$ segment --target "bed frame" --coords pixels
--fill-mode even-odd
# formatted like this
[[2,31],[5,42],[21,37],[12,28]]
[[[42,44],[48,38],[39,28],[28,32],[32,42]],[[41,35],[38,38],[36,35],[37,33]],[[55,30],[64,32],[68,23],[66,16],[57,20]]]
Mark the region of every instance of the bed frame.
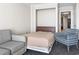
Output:
[[[27,46],[27,49],[35,50],[36,51],[43,52],[49,54],[52,48],[53,44],[52,42],[51,45],[51,46],[47,48],[41,47],[31,46]],[[37,28],[36,26],[36,31],[40,31],[49,32],[55,33],[55,27],[50,27],[42,26],[38,26]]]
[[55,27],[51,27],[45,26],[37,26],[36,29],[36,31],[42,31],[55,33]]

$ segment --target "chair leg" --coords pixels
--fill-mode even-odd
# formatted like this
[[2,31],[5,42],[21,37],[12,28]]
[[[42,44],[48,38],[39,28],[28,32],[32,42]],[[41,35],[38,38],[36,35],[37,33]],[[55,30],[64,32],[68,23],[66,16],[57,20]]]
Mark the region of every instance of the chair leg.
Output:
[[56,46],[58,42],[56,40]]
[[67,50],[69,54],[69,46],[67,46]]
[[78,47],[78,42],[76,45],[77,49]]

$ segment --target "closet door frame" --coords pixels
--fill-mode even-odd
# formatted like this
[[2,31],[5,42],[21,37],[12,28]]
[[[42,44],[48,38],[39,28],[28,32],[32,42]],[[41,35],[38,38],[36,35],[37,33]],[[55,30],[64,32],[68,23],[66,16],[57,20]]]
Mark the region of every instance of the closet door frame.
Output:
[[[73,9],[67,9],[67,7],[73,7],[71,6],[67,6],[65,7],[61,7],[59,10],[59,24],[58,22],[59,26],[58,25],[59,29],[58,31],[61,32],[61,13],[64,12],[70,11],[71,13],[71,28],[75,28],[74,24],[75,26],[74,21],[74,13]],[[61,10],[61,8],[62,8],[62,9]]]
[[56,12],[56,25],[55,23],[56,32],[58,32],[58,4],[50,4],[46,5],[42,5],[38,7],[39,6],[30,6],[32,7],[31,10],[31,32],[36,32],[36,28],[37,24],[36,21],[37,23],[36,18],[37,10],[42,9],[50,9],[55,8]]

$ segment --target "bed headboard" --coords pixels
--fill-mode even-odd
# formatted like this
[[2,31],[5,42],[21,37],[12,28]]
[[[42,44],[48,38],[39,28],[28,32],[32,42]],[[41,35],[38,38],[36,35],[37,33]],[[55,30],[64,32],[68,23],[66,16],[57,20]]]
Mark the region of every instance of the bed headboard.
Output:
[[40,31],[51,32],[55,33],[55,27],[51,27],[45,26],[37,26],[36,29],[36,31]]

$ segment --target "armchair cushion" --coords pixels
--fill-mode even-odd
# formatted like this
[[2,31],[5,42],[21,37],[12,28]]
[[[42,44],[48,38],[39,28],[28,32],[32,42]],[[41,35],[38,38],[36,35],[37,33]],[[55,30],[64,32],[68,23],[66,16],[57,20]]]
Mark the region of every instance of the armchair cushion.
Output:
[[0,49],[0,55],[10,55],[10,50],[5,49],[1,48]]
[[0,47],[7,49],[9,49],[11,51],[11,55],[12,54],[19,50],[25,46],[24,42],[16,41],[10,40],[12,41],[9,41],[0,45]]
[[10,30],[0,30],[0,44],[8,41],[11,40],[11,34]]
[[62,40],[67,39],[67,36],[65,32],[57,32],[59,33],[55,33],[55,38],[58,40],[64,39]]
[[55,33],[56,36],[60,36],[65,35],[67,34],[64,32],[59,32]]

